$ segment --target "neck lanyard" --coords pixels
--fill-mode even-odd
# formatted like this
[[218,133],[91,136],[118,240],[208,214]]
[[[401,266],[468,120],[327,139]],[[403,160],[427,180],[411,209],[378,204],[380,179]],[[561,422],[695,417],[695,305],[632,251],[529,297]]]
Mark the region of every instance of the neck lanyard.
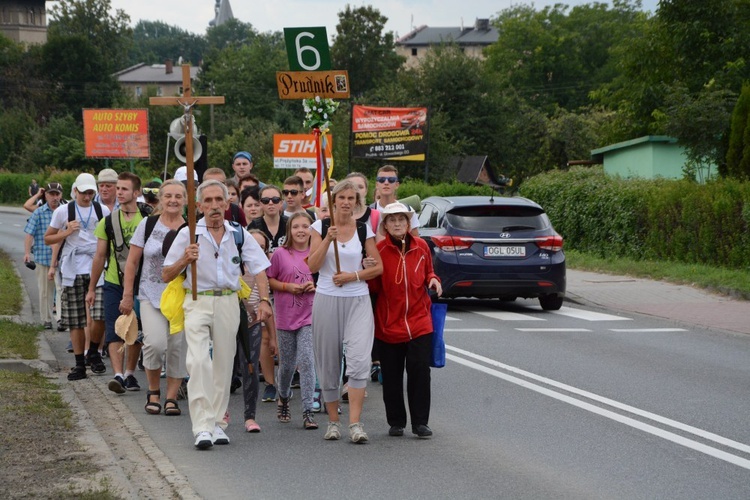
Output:
[[79,216],[81,225],[82,225],[85,230],[88,230],[90,220],[93,210],[93,206],[90,206],[89,209],[88,215],[85,221],[86,222],[84,222],[82,213],[81,213],[79,205],[76,202],[76,209]]

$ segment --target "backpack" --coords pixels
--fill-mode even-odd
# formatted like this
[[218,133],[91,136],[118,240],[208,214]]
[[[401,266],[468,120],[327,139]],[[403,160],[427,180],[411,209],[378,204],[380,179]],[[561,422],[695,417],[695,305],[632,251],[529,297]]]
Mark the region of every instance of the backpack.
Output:
[[[68,222],[75,221],[76,211],[76,202],[71,200],[67,205],[68,213]],[[97,217],[97,221],[102,220],[103,213],[101,205],[97,202],[93,200],[92,204],[96,213]],[[58,261],[62,255],[66,240],[63,240],[58,250]]]
[[[121,209],[117,209],[105,218],[105,234],[107,235],[108,241],[114,243],[115,257],[115,261],[117,268],[118,278],[121,285],[124,277],[124,269],[129,253],[129,242],[125,242],[119,215]],[[152,209],[146,204],[138,203],[138,208],[142,217],[147,219]],[[105,269],[109,267],[111,247],[108,244],[105,265]],[[140,275],[140,266],[138,272],[135,278],[134,289],[134,294],[137,293],[137,287]]]

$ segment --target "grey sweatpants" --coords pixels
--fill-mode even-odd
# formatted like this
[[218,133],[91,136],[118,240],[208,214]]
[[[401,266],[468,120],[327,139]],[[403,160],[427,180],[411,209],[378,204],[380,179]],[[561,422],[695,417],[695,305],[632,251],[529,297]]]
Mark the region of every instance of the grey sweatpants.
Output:
[[339,400],[340,390],[341,361],[346,344],[346,371],[349,387],[357,389],[366,387],[370,372],[371,356],[374,334],[374,318],[369,295],[350,297],[338,297],[316,294],[313,306],[313,342],[316,371],[325,403]]
[[313,395],[315,387],[315,374],[312,335],[312,328],[309,324],[293,331],[277,328],[277,339],[279,354],[279,370],[277,383],[280,397],[287,398],[291,396],[291,384],[296,367],[300,375],[300,386],[303,411],[313,411]]

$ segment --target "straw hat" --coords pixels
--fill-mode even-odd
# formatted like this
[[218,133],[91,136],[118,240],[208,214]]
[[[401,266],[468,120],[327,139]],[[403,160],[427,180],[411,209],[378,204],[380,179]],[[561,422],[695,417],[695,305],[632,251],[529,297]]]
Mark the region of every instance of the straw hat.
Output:
[[138,335],[138,322],[135,314],[132,310],[128,315],[120,315],[116,321],[115,326],[115,333],[128,345],[133,345],[137,339]]

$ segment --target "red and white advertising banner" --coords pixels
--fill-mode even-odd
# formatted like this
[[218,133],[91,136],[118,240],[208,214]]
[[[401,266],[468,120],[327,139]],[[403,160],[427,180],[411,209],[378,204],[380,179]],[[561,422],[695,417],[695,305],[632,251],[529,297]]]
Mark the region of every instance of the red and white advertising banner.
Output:
[[[315,173],[317,166],[315,136],[311,134],[274,134],[274,168],[287,169],[293,169],[307,167]],[[325,153],[326,163],[330,165],[332,158],[332,137],[328,134],[327,139],[330,145],[326,149]]]
[[427,150],[427,108],[423,107],[403,108],[390,108],[354,105],[352,109],[352,127],[353,141],[352,156],[360,158],[386,158],[396,161],[425,161]]
[[91,158],[149,158],[148,109],[83,109],[83,117],[85,156]]

